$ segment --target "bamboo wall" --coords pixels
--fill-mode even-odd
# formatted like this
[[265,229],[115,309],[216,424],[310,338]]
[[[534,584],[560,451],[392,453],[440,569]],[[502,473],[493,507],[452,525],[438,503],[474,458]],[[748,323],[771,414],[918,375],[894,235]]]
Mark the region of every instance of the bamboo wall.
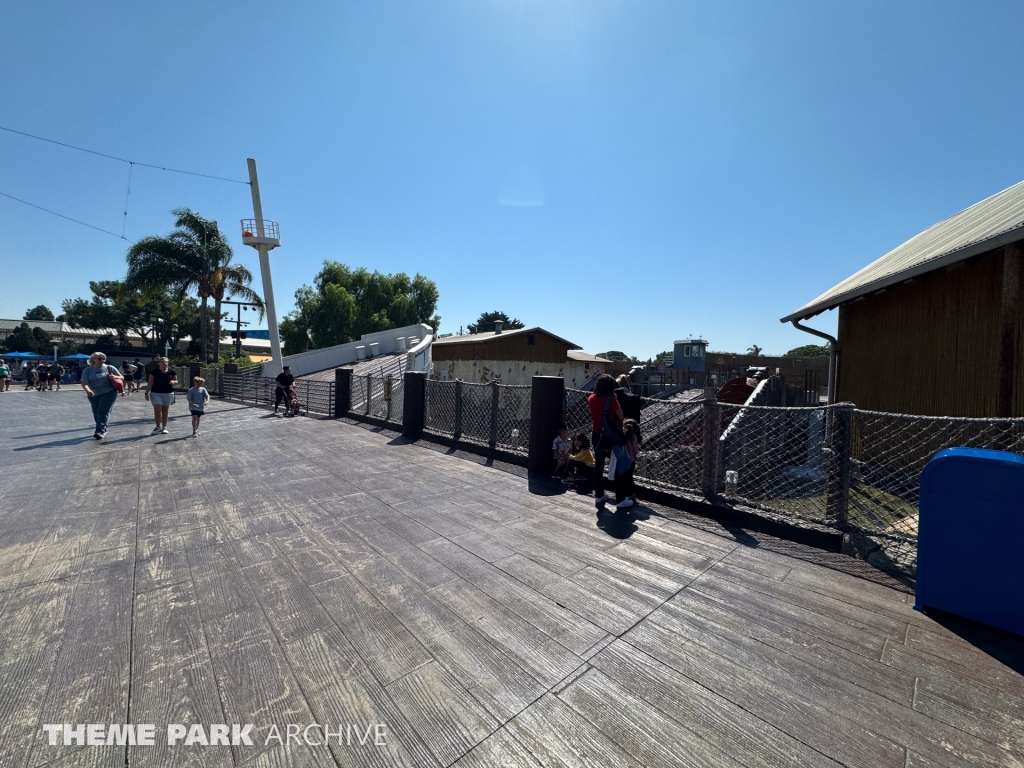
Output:
[[[996,415],[998,376],[999,326],[1003,261],[1000,249],[840,307],[839,326],[838,401],[854,402],[861,409],[920,415],[988,417]],[[1024,359],[1018,350],[1013,415],[1024,415],[1024,378],[1019,371]]]

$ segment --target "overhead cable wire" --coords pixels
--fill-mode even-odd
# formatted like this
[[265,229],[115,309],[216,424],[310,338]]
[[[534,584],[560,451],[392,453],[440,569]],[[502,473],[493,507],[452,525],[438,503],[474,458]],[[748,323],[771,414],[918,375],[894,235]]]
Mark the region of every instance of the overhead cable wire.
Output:
[[84,148],[5,127],[0,125],[0,130],[68,148],[122,162],[165,171],[223,181],[240,184],[249,185],[250,181],[245,181],[212,175],[182,170],[158,165],[143,163]]
[[130,163],[126,195],[126,200],[123,225],[122,230],[122,238],[124,238],[127,220],[129,203],[131,179],[134,163]]
[[133,242],[124,237],[123,232],[120,236],[116,233],[87,223],[62,214],[0,191],[0,196],[2,196],[26,205],[81,225],[113,236],[122,240],[128,240],[128,242]]

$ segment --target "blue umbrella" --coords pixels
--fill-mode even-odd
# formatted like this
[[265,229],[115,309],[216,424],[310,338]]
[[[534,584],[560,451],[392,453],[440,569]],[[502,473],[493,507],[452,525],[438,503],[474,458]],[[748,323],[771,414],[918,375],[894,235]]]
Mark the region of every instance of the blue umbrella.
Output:
[[67,360],[86,360],[90,359],[90,356],[82,353],[77,353],[60,359]]
[[40,358],[41,356],[34,353],[20,352],[12,352],[8,353],[3,353],[0,357],[15,358]]

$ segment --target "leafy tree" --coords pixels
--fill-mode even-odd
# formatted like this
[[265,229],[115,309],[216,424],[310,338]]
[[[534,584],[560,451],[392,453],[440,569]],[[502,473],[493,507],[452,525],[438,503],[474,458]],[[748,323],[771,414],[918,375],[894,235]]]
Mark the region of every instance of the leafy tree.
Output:
[[763,350],[758,345],[754,344],[747,349],[747,354],[756,357],[761,356]]
[[368,333],[422,323],[432,326],[436,332],[441,320],[435,313],[439,294],[435,283],[418,273],[413,279],[403,272],[389,275],[360,268],[355,270],[338,262],[327,261],[314,279],[314,287],[304,286],[296,292],[296,310],[288,315],[280,326],[290,353],[304,344],[303,337],[311,332],[313,347],[319,348],[346,343]]
[[[129,346],[129,332],[133,332],[148,341],[153,341],[153,329],[156,333],[155,346],[162,351],[168,342],[175,348],[182,337],[191,336],[193,340],[201,336],[198,302],[190,297],[180,298],[164,285],[143,291],[127,288],[121,281],[91,281],[89,285],[93,294],[90,299],[81,298],[65,300],[62,304],[66,320],[73,328],[112,329],[109,341],[105,338],[96,342],[99,348],[108,349],[114,346]],[[161,320],[154,326],[149,319],[155,314]],[[176,334],[172,328],[173,324],[179,326]],[[195,354],[200,353],[197,343]]]
[[613,350],[606,352],[600,353],[596,356],[615,362],[630,362],[636,360],[633,358],[620,351]]
[[784,357],[826,357],[830,356],[830,347],[827,345],[817,345],[809,344],[792,349],[785,353]]
[[23,322],[8,335],[5,341],[5,345],[9,351],[26,352],[37,352],[41,351],[37,347],[38,342],[33,333],[33,329],[27,323]]
[[198,295],[200,302],[200,348],[203,361],[208,361],[208,299],[214,299],[214,356],[219,355],[221,311],[221,301],[229,295],[258,305],[262,317],[262,300],[250,287],[253,275],[242,265],[232,264],[233,251],[215,221],[209,220],[184,207],[171,211],[176,217],[175,230],[166,237],[152,236],[144,238],[133,245],[127,252],[128,272],[124,286],[130,290],[144,290],[169,287],[182,299],[191,290]]
[[31,309],[27,310],[24,316],[23,320],[42,321],[54,321],[54,316],[51,310],[44,305],[38,305]]
[[284,318],[279,325],[279,333],[281,337],[286,354],[291,355],[307,351],[309,344],[309,339],[305,328],[301,327],[298,322],[289,315]]
[[669,363],[674,361],[674,351],[664,351],[656,355],[655,362],[660,363]]
[[494,323],[497,321],[502,321],[504,330],[520,329],[525,327],[524,323],[516,318],[510,318],[506,313],[499,311],[494,311],[490,312],[483,312],[476,322],[467,326],[467,331],[472,334],[476,333],[489,332],[494,330]]

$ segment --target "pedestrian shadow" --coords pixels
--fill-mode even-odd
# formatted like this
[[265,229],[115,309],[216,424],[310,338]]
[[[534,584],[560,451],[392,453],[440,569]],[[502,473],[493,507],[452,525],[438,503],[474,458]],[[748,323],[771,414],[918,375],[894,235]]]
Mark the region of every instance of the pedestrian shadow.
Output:
[[15,447],[13,451],[20,452],[46,448],[53,448],[80,444],[84,442],[89,442],[95,440],[91,434],[85,436],[81,436],[31,445]]
[[597,516],[596,526],[609,536],[616,539],[624,540],[629,538],[639,530],[633,521],[633,516],[625,510],[619,511],[612,507],[601,506],[597,509],[596,518]]

